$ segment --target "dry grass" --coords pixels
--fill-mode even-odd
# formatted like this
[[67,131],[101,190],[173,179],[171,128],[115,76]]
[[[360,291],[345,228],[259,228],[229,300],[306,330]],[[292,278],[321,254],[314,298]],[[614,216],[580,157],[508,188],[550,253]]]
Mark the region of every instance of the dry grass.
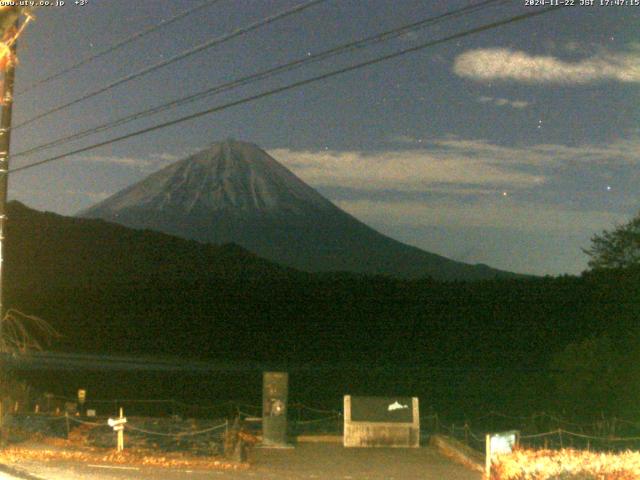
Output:
[[51,461],[65,461],[87,463],[104,463],[118,465],[163,467],[169,468],[236,470],[244,470],[250,466],[245,463],[234,463],[221,458],[193,456],[185,453],[158,453],[147,449],[133,448],[126,450],[126,436],[125,439],[125,451],[119,453],[112,449],[93,447],[82,445],[82,439],[79,434],[76,438],[68,440],[47,438],[37,441],[6,448],[0,451],[0,463],[4,463],[18,465],[22,462],[30,460],[46,462]]
[[640,452],[607,453],[590,452],[564,449],[559,451],[545,450],[519,450],[507,455],[499,455],[493,462],[492,467],[491,480],[635,480],[640,479]]

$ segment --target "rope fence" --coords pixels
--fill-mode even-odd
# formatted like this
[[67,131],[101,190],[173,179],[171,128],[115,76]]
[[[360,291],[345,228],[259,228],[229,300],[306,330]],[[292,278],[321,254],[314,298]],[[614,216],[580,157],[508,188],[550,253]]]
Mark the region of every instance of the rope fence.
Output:
[[539,438],[547,436],[558,435],[564,434],[570,436],[592,440],[596,440],[610,442],[640,441],[640,436],[634,437],[601,437],[589,435],[586,435],[561,429],[556,430],[539,434],[527,435],[521,435],[520,438],[523,439]]
[[78,424],[84,425],[95,426],[97,427],[102,426],[109,426],[105,423],[107,422],[102,423],[85,421],[69,415],[64,415],[66,416],[61,417],[62,419],[74,422]]
[[185,431],[165,433],[165,432],[152,431],[137,427],[128,423],[125,430],[130,430],[150,435],[154,435],[172,437],[181,437],[201,435],[222,429],[227,427],[227,423],[223,423],[209,428],[195,431]]
[[328,417],[312,420],[307,420],[295,422],[299,425],[307,425],[325,422],[331,421],[339,419],[339,420],[343,419],[341,415],[335,415],[333,416]]
[[[523,445],[546,448],[567,447],[594,449],[640,448],[640,421],[625,418],[609,417],[581,423],[572,419],[565,419],[554,413],[537,412],[528,416],[508,414],[496,411],[491,411],[475,417],[467,417],[463,423],[448,423],[435,412],[420,417],[422,436],[426,439],[430,434],[441,433],[449,435],[480,451],[485,450],[485,433],[512,430],[521,431],[520,439]],[[92,399],[84,405],[84,409],[98,405],[114,405],[114,412],[123,405],[130,416],[138,418],[143,422],[150,417],[167,418],[169,414],[176,423],[174,427],[157,430],[135,421],[126,425],[127,432],[145,435],[172,438],[204,436],[220,431],[228,423],[220,423],[220,419],[231,419],[238,416],[242,419],[248,419],[247,428],[255,430],[260,428],[258,423],[262,416],[262,406],[239,402],[229,401],[206,405],[189,403],[173,399],[128,398],[124,399]],[[341,434],[343,426],[343,415],[341,410],[320,407],[292,401],[289,405],[289,427],[292,434],[319,433]],[[48,419],[54,422],[61,420],[88,427],[101,427],[105,424],[74,415],[51,415],[50,411],[37,413],[43,420]],[[197,418],[219,419],[217,423],[203,428],[179,426],[182,418]],[[48,399],[72,403],[77,403],[77,399],[59,395],[52,396]],[[161,406],[166,409],[158,414],[157,406]],[[103,417],[106,412],[98,407]]]
[[[174,399],[120,398],[113,399],[89,399],[83,407],[103,411],[105,406],[112,406],[113,413],[117,412],[118,408],[124,406],[128,411],[132,411],[143,416],[148,415],[174,415],[178,414],[184,416],[207,416],[218,415],[227,416],[232,411],[237,411],[241,406],[247,408],[247,406],[231,401],[226,401],[209,405],[193,404]],[[49,399],[57,403],[60,409],[63,403],[78,403],[77,398],[60,395],[51,395]],[[248,406],[249,409],[260,409],[262,407]]]
[[[588,448],[604,446],[615,443],[624,444],[638,442],[640,447],[640,435],[627,436],[611,435],[600,435],[574,431],[563,428],[555,428],[547,431],[531,433],[529,429],[513,422],[509,429],[521,430],[520,439],[522,443],[538,447],[543,440],[545,448],[579,446]],[[317,427],[324,427],[324,429],[334,429],[336,433],[342,430],[343,414],[338,411],[312,407],[296,402],[290,407],[298,415],[298,419],[291,419],[291,430],[299,432]],[[471,429],[471,421],[461,425],[441,423],[437,413],[421,417],[421,422],[425,433],[438,433],[437,430],[462,440],[468,445],[480,450],[484,449],[486,431]],[[636,422],[613,419],[606,421],[581,423],[566,421],[552,414],[536,413],[530,417],[514,416],[491,412],[475,419],[485,419],[495,415],[505,419],[524,421],[543,418],[554,421],[560,424],[577,426],[583,429],[592,428],[599,428],[605,425],[615,425],[621,423],[634,427],[638,426]],[[181,429],[177,431],[165,431],[151,430],[135,424],[127,423],[126,430],[144,434],[178,438],[206,434],[226,428],[227,422],[197,430]],[[239,404],[236,411],[243,417],[256,419],[261,417],[260,407],[243,404]],[[90,422],[69,416],[70,421],[92,426],[105,426],[101,423]],[[239,407],[250,409],[257,413],[246,412]],[[304,418],[305,412],[316,418]],[[582,440],[577,445],[572,439]]]
[[[122,432],[117,432],[111,420],[90,421],[71,415],[66,414],[58,417],[44,417],[50,420],[66,420],[66,438],[70,439],[72,434],[93,446],[110,447],[114,446],[114,436],[121,433],[126,434],[128,448],[150,447],[166,451],[188,451],[192,453],[209,455],[223,452],[227,433],[230,429],[228,420],[214,422],[206,421],[185,420],[172,418],[146,418],[136,417],[125,419],[121,426]],[[78,426],[77,430],[70,427],[74,424]],[[79,432],[79,436],[73,432]]]
[[[572,425],[582,431],[574,431],[560,426],[542,431],[535,430],[535,422],[513,422],[507,427],[500,429],[471,429],[468,422],[462,426],[453,424],[449,425],[441,425],[439,431],[459,440],[471,447],[483,452],[485,448],[485,434],[502,430],[517,430],[521,432],[519,437],[521,445],[528,447],[549,449],[562,448],[571,448],[593,450],[616,451],[622,449],[640,449],[640,432],[627,430],[628,436],[615,434],[617,426],[621,423],[639,430],[637,422],[622,422],[618,419],[584,423],[565,421],[553,415],[541,414],[536,414],[536,418],[546,418],[556,422],[560,425]],[[530,420],[532,417],[515,417],[519,420]],[[609,430],[604,434],[596,433]],[[499,415],[505,419],[509,416]]]

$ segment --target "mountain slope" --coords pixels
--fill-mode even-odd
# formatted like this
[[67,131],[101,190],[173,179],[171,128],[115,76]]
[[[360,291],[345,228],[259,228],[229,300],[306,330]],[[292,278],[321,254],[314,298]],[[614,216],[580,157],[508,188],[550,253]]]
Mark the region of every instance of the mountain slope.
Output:
[[401,243],[379,233],[338,208],[255,145],[227,139],[197,154],[168,166],[83,212],[78,215],[87,218],[99,218],[135,228],[156,230],[190,239],[217,244],[233,242],[262,257],[280,264],[308,271],[344,271],[373,274],[387,274],[405,278],[429,276],[439,279],[480,279],[509,274],[481,265],[467,265]]
[[6,254],[6,276],[14,281],[8,283],[10,288],[30,289],[32,285],[43,289],[53,284],[73,286],[88,285],[107,279],[121,281],[125,284],[148,283],[153,280],[149,276],[178,278],[198,276],[203,279],[217,278],[232,281],[240,277],[255,282],[278,277],[287,278],[304,274],[268,262],[236,245],[230,244],[218,246],[182,239],[159,232],[135,230],[100,220],[68,217],[48,212],[35,211],[16,201],[8,203],[8,216]]

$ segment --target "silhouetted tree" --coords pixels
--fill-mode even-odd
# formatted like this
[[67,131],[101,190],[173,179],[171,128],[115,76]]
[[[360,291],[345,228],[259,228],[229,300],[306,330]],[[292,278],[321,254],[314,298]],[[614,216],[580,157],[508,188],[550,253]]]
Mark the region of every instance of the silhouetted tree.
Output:
[[553,357],[551,364],[552,379],[555,386],[556,403],[565,413],[586,417],[598,414],[602,412],[613,413],[622,406],[619,396],[625,389],[623,373],[627,358],[623,355],[616,351],[611,340],[606,335],[569,344],[564,350]]
[[600,234],[594,235],[591,240],[591,247],[583,250],[590,258],[588,264],[590,268],[596,270],[601,269],[624,268],[635,266],[640,266],[640,211],[632,220],[625,224],[617,227],[611,231],[604,231]]

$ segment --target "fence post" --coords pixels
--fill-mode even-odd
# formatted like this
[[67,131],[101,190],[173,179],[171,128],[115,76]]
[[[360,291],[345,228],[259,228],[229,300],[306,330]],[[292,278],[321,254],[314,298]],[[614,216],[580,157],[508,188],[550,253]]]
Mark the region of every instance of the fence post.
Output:
[[439,434],[440,432],[439,417],[437,411],[435,414],[435,428],[436,434]]
[[465,442],[468,447],[469,444],[469,427],[467,422],[465,422],[464,426]]
[[[117,451],[121,453],[124,449],[124,424],[123,424],[119,426],[123,427],[117,431]],[[124,408],[120,407],[119,412],[119,418],[122,419],[124,418],[123,413],[123,409]]]
[[563,446],[562,433],[562,429],[558,429],[559,439],[560,443],[560,447],[562,450]]
[[69,438],[70,428],[68,415],[68,411],[65,411],[66,428],[67,432],[67,439]]

